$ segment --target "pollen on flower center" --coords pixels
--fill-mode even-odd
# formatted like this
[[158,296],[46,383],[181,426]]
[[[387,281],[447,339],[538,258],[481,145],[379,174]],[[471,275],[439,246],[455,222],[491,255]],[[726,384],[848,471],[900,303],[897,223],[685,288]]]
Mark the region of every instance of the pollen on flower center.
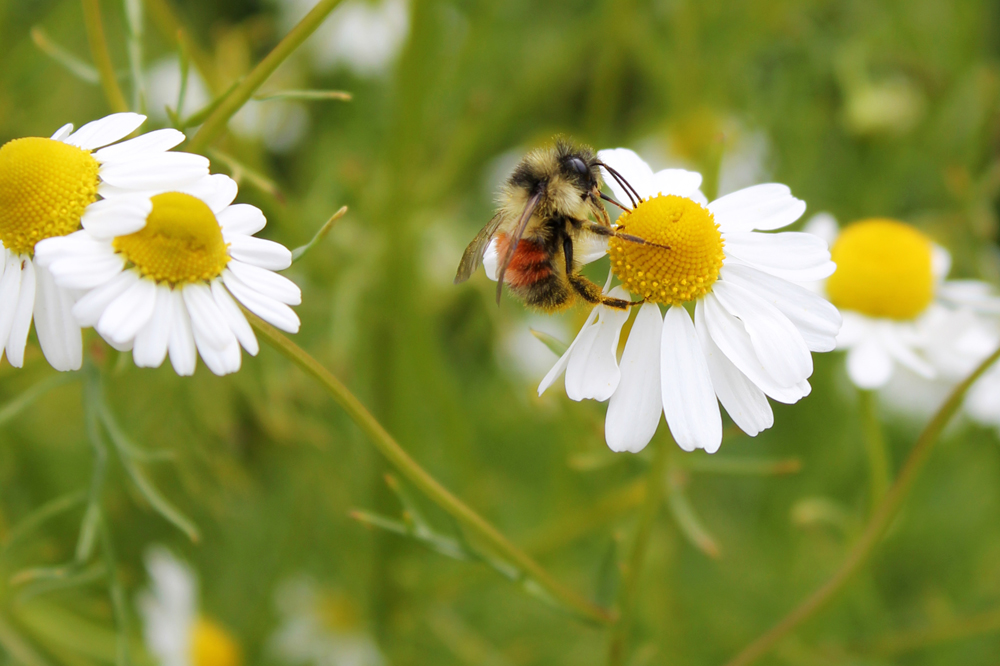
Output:
[[709,292],[717,279],[724,260],[723,239],[711,212],[693,200],[673,195],[660,195],[644,201],[618,219],[618,232],[641,240],[645,243],[614,236],[608,244],[612,270],[628,291],[649,301],[673,305],[697,299]]
[[191,649],[190,662],[193,666],[239,666],[242,662],[242,656],[240,648],[228,632],[215,622],[205,618],[198,618],[192,627],[190,649]]
[[46,138],[30,137],[10,141],[0,149],[0,242],[13,253],[32,255],[36,243],[46,238],[67,235],[79,229],[81,216],[86,208],[97,199],[99,163],[88,152],[62,142]]
[[207,204],[192,195],[170,192],[151,197],[153,207],[144,228],[132,234],[115,238],[113,242],[114,249],[124,255],[145,277],[172,285],[210,280],[221,274],[229,259],[219,223]]
[[831,249],[832,260],[837,264],[837,270],[827,281],[827,293],[834,304],[843,309],[853,310],[870,316],[904,320],[912,319],[924,311],[933,298],[932,244],[929,238],[909,225],[888,219],[870,219],[851,224],[842,231]]

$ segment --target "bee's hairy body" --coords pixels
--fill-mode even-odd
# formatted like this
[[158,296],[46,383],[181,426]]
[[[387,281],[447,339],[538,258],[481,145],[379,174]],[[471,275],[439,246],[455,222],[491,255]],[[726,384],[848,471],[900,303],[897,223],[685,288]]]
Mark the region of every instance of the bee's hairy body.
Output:
[[[498,297],[504,283],[530,307],[548,312],[558,311],[572,305],[579,297],[591,303],[604,303],[613,307],[626,308],[629,302],[604,296],[600,287],[579,274],[580,262],[574,250],[585,235],[610,235],[614,233],[599,198],[601,181],[598,161],[593,150],[558,139],[555,145],[530,152],[514,170],[501,191],[498,212],[467,248],[456,277],[456,283],[466,280],[481,262],[483,253],[491,239],[495,238],[498,257]],[[592,215],[601,222],[591,221]]]

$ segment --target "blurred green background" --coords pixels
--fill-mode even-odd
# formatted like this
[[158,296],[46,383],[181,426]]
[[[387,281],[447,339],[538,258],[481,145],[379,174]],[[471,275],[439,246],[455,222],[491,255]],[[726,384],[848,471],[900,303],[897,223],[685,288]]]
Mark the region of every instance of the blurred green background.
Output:
[[[1000,4],[989,1],[553,1],[412,0],[380,38],[388,51],[360,65],[328,51],[336,33],[323,33],[282,67],[264,89],[324,88],[350,91],[354,101],[256,102],[220,147],[232,164],[214,158],[213,169],[241,176],[240,200],[262,207],[270,221],[263,235],[292,247],[302,245],[341,204],[351,208],[325,241],[287,272],[303,289],[299,343],[340,376],[421,464],[570,586],[593,598],[608,558],[622,558],[632,540],[648,455],[612,454],[603,442],[604,404],[570,402],[558,387],[538,399],[536,383],[556,357],[526,332],[532,325],[568,342],[587,311],[540,319],[509,298],[496,308],[491,283],[481,274],[457,288],[451,282],[462,248],[490,216],[495,186],[522,153],[561,132],[599,148],[631,146],[655,166],[681,165],[705,173],[708,196],[761,181],[786,182],[813,212],[829,211],[842,221],[886,215],[917,224],[954,253],[954,275],[1000,281],[997,240],[1000,182]],[[135,442],[175,453],[172,461],[145,465],[161,490],[201,527],[203,539],[195,545],[148,508],[117,463],[112,463],[104,499],[129,604],[149,584],[142,557],[151,544],[165,544],[199,573],[201,609],[235,637],[247,664],[284,663],[267,645],[283,620],[274,597],[284,581],[306,578],[340,610],[329,617],[334,631],[371,636],[387,664],[603,664],[607,633],[551,608],[482,564],[449,560],[414,541],[367,528],[348,517],[355,507],[399,517],[400,501],[385,486],[385,462],[318,386],[267,347],[235,376],[178,378],[168,366],[144,371],[92,338],[87,348],[104,372],[109,402]],[[631,642],[631,664],[721,664],[824,581],[842,559],[869,512],[868,475],[856,400],[838,353],[817,356],[812,394],[796,406],[774,405],[775,427],[752,439],[734,431],[715,458],[671,450],[671,491],[653,530]],[[963,422],[949,429],[900,518],[867,568],[832,605],[762,661],[775,664],[986,665],[1000,662],[1000,441],[996,432]],[[51,590],[10,580],[20,570],[72,560],[81,516],[75,509],[0,554],[0,652],[7,663],[25,663],[20,641],[48,663],[78,666],[113,662],[115,629],[105,581]],[[81,80],[35,46],[30,31],[89,61],[80,3],[73,0],[0,0],[0,143],[108,114],[100,86]],[[54,389],[0,428],[0,545],[20,521],[48,500],[88,486],[92,463],[77,381]],[[310,3],[290,0],[168,0],[210,71],[204,94],[223,90],[264,56]],[[147,3],[143,46],[153,127],[168,124],[154,99],[173,101],[168,72],[176,70],[175,32],[156,0]],[[34,347],[24,370],[0,366],[0,398],[8,402],[53,373]],[[128,83],[123,4],[101,2],[113,58]],[[888,419],[886,431],[895,464],[904,458],[923,420]],[[708,468],[734,460],[784,460],[791,474],[723,474]],[[677,517],[688,509],[705,531],[700,549]],[[450,521],[428,504],[430,521],[447,533]],[[351,663],[331,653],[328,666]]]

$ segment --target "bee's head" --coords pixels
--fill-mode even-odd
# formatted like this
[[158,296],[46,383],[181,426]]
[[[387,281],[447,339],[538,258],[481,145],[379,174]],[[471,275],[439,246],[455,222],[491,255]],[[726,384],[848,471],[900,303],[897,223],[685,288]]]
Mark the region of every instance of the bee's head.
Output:
[[589,198],[599,192],[601,180],[597,157],[590,148],[583,146],[575,146],[563,140],[558,140],[556,144],[556,151],[559,173],[565,181],[575,186],[580,192],[582,198]]

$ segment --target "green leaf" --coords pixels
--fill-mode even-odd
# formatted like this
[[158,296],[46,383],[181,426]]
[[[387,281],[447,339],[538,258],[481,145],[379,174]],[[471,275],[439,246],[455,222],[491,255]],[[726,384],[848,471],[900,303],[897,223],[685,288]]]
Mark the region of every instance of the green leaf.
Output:
[[75,375],[67,373],[60,373],[51,376],[29,388],[16,398],[0,408],[0,426],[4,425],[21,413],[43,395],[54,388],[77,380]]
[[558,356],[562,356],[568,348],[568,345],[549,334],[533,329],[529,329],[532,334]]
[[720,549],[715,539],[704,526],[694,510],[684,491],[686,476],[678,470],[671,470],[667,475],[667,497],[668,505],[682,533],[689,542],[706,555],[714,559],[718,559],[722,556]]
[[0,556],[4,555],[19,541],[39,528],[49,520],[81,504],[86,498],[86,492],[78,491],[52,499],[36,509],[23,519],[9,532],[0,549]]
[[244,182],[248,183],[260,190],[276,198],[280,201],[284,201],[284,196],[276,183],[258,171],[249,167],[234,157],[217,149],[207,151],[212,160],[222,162],[229,170],[232,178],[240,184]]
[[350,101],[354,98],[351,93],[345,91],[329,90],[288,90],[267,94],[255,95],[251,99],[255,101],[288,100],[315,101],[333,100],[346,101]]
[[342,206],[339,210],[332,215],[321,227],[307,244],[294,249],[292,252],[292,259],[293,263],[300,259],[326,237],[332,229],[334,222],[345,215],[348,210],[348,206]]
[[791,474],[800,472],[802,468],[801,460],[797,458],[777,459],[758,459],[746,457],[720,456],[716,454],[711,455],[707,454],[702,455],[694,454],[679,459],[684,468],[694,472],[698,472],[731,475],[765,476]]
[[619,564],[619,535],[613,535],[598,568],[595,590],[595,602],[602,606],[609,607],[616,601],[621,577],[621,568]]
[[30,34],[33,42],[38,49],[61,65],[78,79],[87,83],[95,85],[99,83],[100,78],[96,69],[91,65],[51,40],[42,28],[36,26],[31,29]]

